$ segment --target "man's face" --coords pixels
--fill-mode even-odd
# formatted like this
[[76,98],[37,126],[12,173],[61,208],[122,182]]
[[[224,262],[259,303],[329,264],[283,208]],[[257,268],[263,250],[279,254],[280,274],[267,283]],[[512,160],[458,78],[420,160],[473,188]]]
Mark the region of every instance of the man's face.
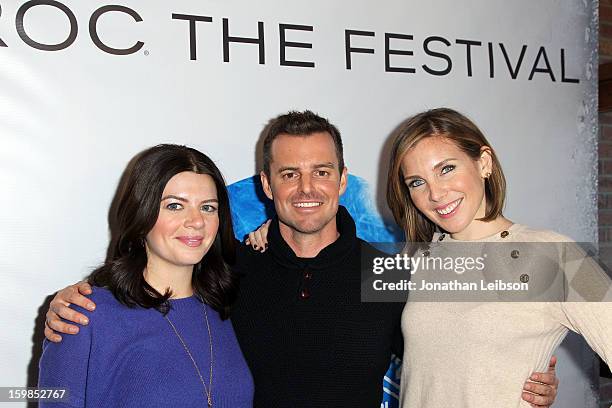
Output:
[[346,190],[347,175],[346,168],[340,173],[334,143],[330,134],[325,131],[304,136],[281,134],[272,142],[271,151],[270,176],[262,172],[261,179],[266,196],[273,200],[280,222],[294,230],[306,234],[314,234],[336,229],[335,218],[338,208],[339,197]]

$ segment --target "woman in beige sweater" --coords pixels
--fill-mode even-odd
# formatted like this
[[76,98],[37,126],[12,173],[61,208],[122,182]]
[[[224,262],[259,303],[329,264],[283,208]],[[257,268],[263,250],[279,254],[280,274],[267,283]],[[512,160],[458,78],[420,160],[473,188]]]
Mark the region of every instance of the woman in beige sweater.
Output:
[[[400,396],[402,407],[529,407],[528,403],[521,399],[524,379],[530,372],[543,370],[554,350],[570,330],[582,335],[593,349],[609,364],[612,360],[612,302],[567,302],[563,300],[611,300],[609,278],[588,257],[583,257],[576,268],[569,260],[578,260],[580,251],[575,244],[561,249],[559,262],[567,274],[563,282],[570,282],[561,301],[519,302],[488,302],[478,298],[469,302],[419,302],[410,294],[402,318],[405,347]],[[477,126],[458,112],[443,108],[420,113],[404,122],[395,134],[388,180],[388,203],[398,224],[403,227],[409,242],[436,242],[433,249],[421,250],[421,256],[433,256],[435,251],[450,251],[442,246],[475,241],[494,249],[493,242],[542,243],[568,241],[565,237],[550,231],[539,231],[512,222],[502,215],[505,195],[505,179],[495,152]],[[515,270],[522,283],[532,276],[535,281],[541,270]],[[519,250],[511,252],[513,258],[521,257]]]

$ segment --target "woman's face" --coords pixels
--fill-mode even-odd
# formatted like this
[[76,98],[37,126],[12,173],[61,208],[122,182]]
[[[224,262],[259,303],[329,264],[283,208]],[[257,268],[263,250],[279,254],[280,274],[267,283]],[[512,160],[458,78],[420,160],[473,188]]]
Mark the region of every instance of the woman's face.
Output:
[[480,224],[474,220],[485,216],[486,210],[486,203],[484,186],[485,176],[491,172],[491,157],[488,150],[484,149],[479,160],[474,160],[465,153],[451,140],[442,136],[432,136],[422,140],[407,151],[401,162],[401,170],[412,200],[417,209],[442,229],[452,234],[470,235],[477,232]]
[[181,172],[172,177],[164,188],[160,205],[160,211],[156,223],[146,237],[146,245],[148,260],[148,268],[173,267],[191,267],[202,259],[209,249],[214,241],[219,227],[217,191],[212,176],[188,172]]

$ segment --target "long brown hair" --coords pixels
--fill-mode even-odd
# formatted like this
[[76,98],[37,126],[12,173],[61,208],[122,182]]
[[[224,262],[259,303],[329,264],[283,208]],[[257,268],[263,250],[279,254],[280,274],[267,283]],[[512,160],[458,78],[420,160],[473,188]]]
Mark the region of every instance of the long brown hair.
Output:
[[437,226],[420,212],[413,203],[401,169],[401,163],[407,151],[425,138],[435,136],[441,136],[455,143],[462,151],[475,160],[480,157],[482,147],[489,147],[492,160],[492,173],[485,181],[485,194],[487,206],[485,215],[480,221],[491,221],[502,214],[505,199],[506,181],[497,156],[482,132],[471,120],[457,111],[447,108],[439,108],[420,113],[405,120],[394,132],[390,164],[387,182],[387,201],[397,223],[404,229],[407,241],[414,242],[430,242]]
[[154,308],[163,313],[168,312],[168,301],[172,292],[159,293],[144,280],[143,272],[148,260],[143,240],[155,224],[160,212],[160,202],[165,186],[172,177],[182,172],[193,172],[211,176],[216,186],[219,208],[219,228],[213,244],[200,262],[194,266],[192,281],[195,294],[220,314],[225,320],[229,315],[229,310],[237,295],[238,278],[229,267],[234,263],[235,255],[234,237],[228,195],[222,174],[211,159],[196,149],[172,144],[163,144],[146,149],[133,158],[122,176],[109,215],[111,238],[105,263],[91,273],[88,280],[92,285],[107,287],[121,303],[131,307],[138,305],[145,308]]

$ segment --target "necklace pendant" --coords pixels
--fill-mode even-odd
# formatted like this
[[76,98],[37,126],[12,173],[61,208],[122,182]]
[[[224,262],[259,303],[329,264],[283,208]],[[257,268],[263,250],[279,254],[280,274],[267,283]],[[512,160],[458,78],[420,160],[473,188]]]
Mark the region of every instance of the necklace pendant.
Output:
[[210,395],[207,397],[208,407],[211,408],[212,408],[212,399]]

